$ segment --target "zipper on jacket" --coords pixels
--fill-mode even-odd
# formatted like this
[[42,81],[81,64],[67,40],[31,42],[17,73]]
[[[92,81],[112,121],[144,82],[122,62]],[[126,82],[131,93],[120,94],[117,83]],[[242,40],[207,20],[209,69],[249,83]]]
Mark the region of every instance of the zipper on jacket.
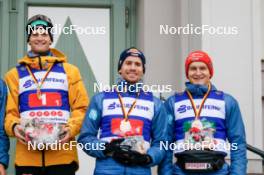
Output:
[[42,164],[41,171],[41,175],[45,175],[45,150],[43,150],[41,151],[42,159]]
[[41,71],[42,69],[41,56],[40,55],[38,56],[39,62],[39,67]]

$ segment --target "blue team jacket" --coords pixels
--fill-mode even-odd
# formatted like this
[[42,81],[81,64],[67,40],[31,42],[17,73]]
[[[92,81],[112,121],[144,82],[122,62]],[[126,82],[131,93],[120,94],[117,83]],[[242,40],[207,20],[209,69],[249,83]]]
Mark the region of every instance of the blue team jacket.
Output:
[[9,161],[9,157],[8,153],[10,144],[9,142],[9,139],[5,132],[4,127],[5,110],[6,106],[7,94],[7,88],[3,80],[0,80],[0,163],[4,165],[6,169],[8,166]]
[[[102,150],[82,149],[89,155],[96,158],[96,166],[94,174],[127,174],[125,175],[134,174],[151,174],[150,167],[159,164],[165,155],[165,151],[162,149],[160,149],[160,141],[166,141],[167,137],[166,132],[166,128],[167,122],[165,109],[162,102],[157,98],[153,96],[154,108],[154,115],[151,122],[151,143],[150,147],[147,152],[152,158],[152,164],[147,166],[125,166],[117,162],[110,157],[107,157],[104,155]],[[78,142],[84,145],[88,143],[91,145],[99,145],[104,142],[97,137],[99,130],[101,126],[102,112],[102,105],[104,98],[105,93],[97,93],[92,99],[90,105],[88,109],[82,126],[80,135],[78,139]],[[122,94],[122,96],[136,96],[131,92],[126,92],[126,94]]]
[[[245,175],[247,166],[246,147],[246,141],[245,130],[241,114],[238,103],[231,95],[224,93],[224,97],[226,114],[226,119],[225,123],[226,127],[227,138],[230,144],[235,143],[237,144],[237,149],[230,151],[231,163],[229,168],[226,168],[226,164],[223,168],[227,169],[230,175]],[[165,103],[165,108],[167,112],[169,120],[167,127],[167,135],[170,142],[174,142],[174,118],[175,118],[174,114],[174,110],[175,96],[169,97]],[[172,161],[173,155],[172,151],[170,150],[166,152],[166,155],[160,164],[158,169],[160,175],[167,175],[171,174],[177,169],[178,172],[174,172],[179,174],[179,167],[173,167]],[[203,96],[207,91],[207,86],[197,85],[192,84],[187,81],[186,87],[192,94],[193,98],[197,98]],[[212,85],[212,90],[216,90],[215,86]],[[219,170],[220,175],[220,171],[225,171],[223,170]],[[217,173],[211,173],[216,175]]]

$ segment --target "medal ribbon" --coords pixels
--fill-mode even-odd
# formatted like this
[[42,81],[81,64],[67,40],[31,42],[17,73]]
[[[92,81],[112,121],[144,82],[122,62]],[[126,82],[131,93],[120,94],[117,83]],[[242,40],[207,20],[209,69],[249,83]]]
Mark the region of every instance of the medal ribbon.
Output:
[[33,79],[35,84],[36,84],[37,88],[37,96],[39,100],[41,97],[41,88],[44,83],[44,82],[51,70],[54,64],[54,62],[49,68],[46,73],[42,80],[41,79],[40,85],[37,80],[37,79],[34,74],[31,70],[29,66],[27,64],[26,67],[29,73]]
[[124,103],[121,95],[117,90],[116,88],[116,90],[118,94],[119,102],[120,102],[123,115],[124,115],[125,121],[128,121],[128,117],[129,115],[135,107],[137,100],[140,94],[139,92],[138,92],[135,100],[132,104],[130,108],[126,114]]
[[195,116],[195,120],[197,120],[200,116],[202,109],[203,106],[208,96],[211,89],[211,84],[209,83],[207,92],[206,93],[203,98],[201,103],[199,107],[199,109],[197,109],[195,104],[194,101],[194,100],[190,92],[187,90],[186,91],[191,102],[193,110],[194,110]]

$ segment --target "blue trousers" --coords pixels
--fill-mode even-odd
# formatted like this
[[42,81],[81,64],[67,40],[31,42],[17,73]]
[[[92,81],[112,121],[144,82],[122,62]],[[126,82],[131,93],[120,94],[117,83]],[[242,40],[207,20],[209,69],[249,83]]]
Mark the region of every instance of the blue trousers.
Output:
[[96,166],[94,171],[94,175],[151,175],[151,171],[150,167],[142,166],[125,166],[117,162],[110,157],[103,159],[97,159],[96,162]]

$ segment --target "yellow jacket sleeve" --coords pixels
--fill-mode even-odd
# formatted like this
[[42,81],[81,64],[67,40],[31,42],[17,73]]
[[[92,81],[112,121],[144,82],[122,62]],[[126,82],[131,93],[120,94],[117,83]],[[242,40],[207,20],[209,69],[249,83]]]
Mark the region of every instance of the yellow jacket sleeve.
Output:
[[4,123],[5,129],[6,131],[9,136],[14,136],[13,129],[14,124],[20,123],[20,118],[18,106],[19,81],[18,73],[16,69],[17,68],[14,68],[7,72],[5,76],[5,80],[9,90],[8,95],[7,103],[6,107],[6,111],[5,124]]
[[75,137],[80,131],[82,124],[89,102],[88,96],[80,73],[78,68],[68,63],[64,63],[64,68],[68,78],[68,83],[69,87],[68,91],[69,97],[69,102],[71,110],[71,115],[68,121],[68,125],[70,129],[71,135],[71,137]]

